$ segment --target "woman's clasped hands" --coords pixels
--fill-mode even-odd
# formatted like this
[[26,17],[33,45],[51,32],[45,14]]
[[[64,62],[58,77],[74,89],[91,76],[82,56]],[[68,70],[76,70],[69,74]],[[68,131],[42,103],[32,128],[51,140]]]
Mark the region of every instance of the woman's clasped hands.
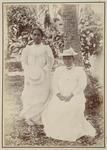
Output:
[[58,93],[56,94],[58,98],[62,101],[69,102],[72,97],[73,97],[73,93],[72,93],[68,96],[64,96],[60,93]]

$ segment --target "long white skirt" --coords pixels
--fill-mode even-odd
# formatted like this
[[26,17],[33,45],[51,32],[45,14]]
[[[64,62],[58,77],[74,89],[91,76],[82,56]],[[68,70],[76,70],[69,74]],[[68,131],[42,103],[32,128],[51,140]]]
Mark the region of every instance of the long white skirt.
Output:
[[42,119],[44,126],[44,130],[47,136],[50,137],[57,139],[64,140],[74,141],[82,136],[86,135],[95,136],[96,132],[92,125],[86,120],[84,116],[85,104],[85,99],[84,94],[82,94],[77,96],[76,96],[72,98],[69,102],[65,102],[60,100],[59,99],[56,95],[54,96],[53,97],[45,111],[44,111],[42,115]]
[[38,124],[42,121],[40,121],[41,119],[41,114],[48,102],[50,94],[50,78],[47,76],[43,82],[39,84],[29,84],[25,83],[24,89],[22,93],[22,97],[20,98],[22,98],[23,108],[20,115],[21,118],[25,118],[26,120],[30,120],[29,119],[33,121]]

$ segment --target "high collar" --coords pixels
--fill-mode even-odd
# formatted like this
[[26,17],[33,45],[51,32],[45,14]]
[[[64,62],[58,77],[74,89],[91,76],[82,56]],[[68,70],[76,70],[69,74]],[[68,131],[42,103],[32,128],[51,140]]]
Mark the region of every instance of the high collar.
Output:
[[73,69],[74,67],[74,63],[73,65],[69,67],[65,66],[66,67],[66,71],[67,69],[68,71]]
[[40,44],[37,44],[33,43],[33,45],[38,47],[43,45],[42,41]]

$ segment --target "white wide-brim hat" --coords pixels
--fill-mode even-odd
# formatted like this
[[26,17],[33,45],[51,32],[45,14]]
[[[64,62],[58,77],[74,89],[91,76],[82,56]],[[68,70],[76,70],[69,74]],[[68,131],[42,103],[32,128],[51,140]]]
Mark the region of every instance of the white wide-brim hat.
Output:
[[33,68],[35,67],[29,69],[29,80],[31,84],[39,84],[45,80],[45,72],[41,69],[43,68],[37,67]]
[[74,56],[78,54],[78,52],[77,54],[71,46],[70,48],[63,51],[63,53],[60,53],[60,56]]

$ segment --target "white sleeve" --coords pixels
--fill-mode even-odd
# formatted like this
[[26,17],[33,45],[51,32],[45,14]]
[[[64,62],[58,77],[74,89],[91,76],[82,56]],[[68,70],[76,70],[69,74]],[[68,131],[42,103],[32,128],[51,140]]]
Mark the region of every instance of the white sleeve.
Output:
[[82,69],[84,68],[78,70],[77,79],[77,85],[75,89],[73,90],[73,94],[76,95],[80,94],[81,93],[85,90],[87,83],[87,77],[85,71]]
[[48,46],[46,46],[46,50],[48,55],[48,59],[50,67],[52,68],[52,67],[54,63],[54,58],[51,48]]
[[28,65],[28,48],[27,47],[23,49],[21,59],[22,66],[25,72],[26,69],[27,71]]
[[56,69],[53,75],[52,84],[53,93],[58,93],[59,91],[58,87],[58,83],[61,73],[60,68],[56,68]]

